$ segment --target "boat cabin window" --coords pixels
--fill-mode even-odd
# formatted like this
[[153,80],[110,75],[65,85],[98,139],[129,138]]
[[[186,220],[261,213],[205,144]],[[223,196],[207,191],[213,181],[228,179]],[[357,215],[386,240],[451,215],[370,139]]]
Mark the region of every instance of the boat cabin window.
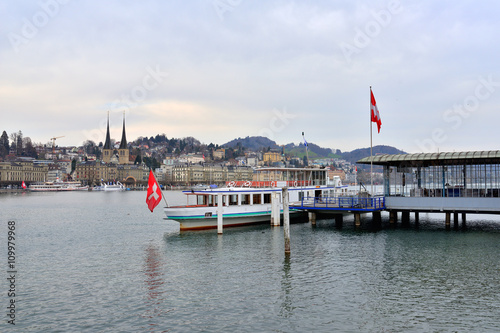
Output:
[[195,204],[200,205],[207,205],[207,201],[208,197],[204,195],[197,195],[197,203]]
[[265,193],[264,196],[264,203],[266,204],[271,203],[271,194],[269,193]]
[[[228,196],[224,195],[222,197],[223,201],[222,199],[222,205],[225,206],[226,206],[227,201],[227,197]],[[218,204],[218,196],[213,196],[214,200],[214,206],[217,206]]]
[[249,205],[250,203],[250,194],[245,194],[242,196],[242,200],[241,204],[244,205]]
[[236,194],[231,194],[233,195],[229,195],[229,205],[237,205],[238,203],[238,195]]
[[304,193],[303,191],[299,191],[298,194],[298,200],[301,201],[304,197]]
[[260,193],[258,194],[253,194],[253,204],[260,204],[262,203],[261,199],[261,195]]

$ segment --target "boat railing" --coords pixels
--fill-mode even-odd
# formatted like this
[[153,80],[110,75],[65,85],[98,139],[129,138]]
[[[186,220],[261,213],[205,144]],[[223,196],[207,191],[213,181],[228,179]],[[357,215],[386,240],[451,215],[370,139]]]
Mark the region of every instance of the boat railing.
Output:
[[301,206],[305,207],[320,208],[340,208],[363,209],[385,209],[385,197],[304,197],[301,201]]
[[282,181],[279,180],[275,181],[230,181],[226,182],[226,187],[253,188],[258,188],[287,187],[296,187],[309,186],[313,185],[313,181],[303,180],[292,180]]

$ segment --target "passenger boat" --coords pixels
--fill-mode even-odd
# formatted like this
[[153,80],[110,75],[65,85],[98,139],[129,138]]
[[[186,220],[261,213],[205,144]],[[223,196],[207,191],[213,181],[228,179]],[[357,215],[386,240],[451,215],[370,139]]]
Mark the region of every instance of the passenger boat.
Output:
[[102,183],[101,185],[101,189],[99,190],[108,191],[123,191],[126,189],[124,185],[122,183],[118,182],[114,183],[110,183],[108,184],[106,183]]
[[[259,173],[268,172],[267,177],[253,177],[257,179],[267,178],[277,180],[266,180],[227,182],[224,188],[183,191],[187,198],[187,204],[180,206],[171,206],[163,208],[167,219],[179,221],[181,231],[217,228],[218,201],[222,199],[223,228],[268,222],[271,222],[272,202],[273,193],[279,193],[280,209],[281,214],[283,209],[281,196],[282,188],[287,186],[289,195],[289,203],[300,201],[304,197],[318,197],[331,195],[339,186],[327,186],[326,170],[322,169],[265,168],[258,170]],[[303,214],[302,211],[290,208],[290,218]]]
[[78,181],[61,181],[58,179],[53,182],[48,182],[31,184],[27,189],[33,192],[46,192],[67,191],[88,191],[90,186],[84,186]]

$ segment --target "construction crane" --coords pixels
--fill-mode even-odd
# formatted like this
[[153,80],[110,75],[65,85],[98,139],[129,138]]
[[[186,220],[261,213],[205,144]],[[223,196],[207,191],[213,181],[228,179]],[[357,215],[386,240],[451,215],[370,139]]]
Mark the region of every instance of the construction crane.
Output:
[[54,137],[49,140],[52,140],[52,158],[55,159],[55,141],[56,139],[64,137],[65,136],[61,136],[57,137]]

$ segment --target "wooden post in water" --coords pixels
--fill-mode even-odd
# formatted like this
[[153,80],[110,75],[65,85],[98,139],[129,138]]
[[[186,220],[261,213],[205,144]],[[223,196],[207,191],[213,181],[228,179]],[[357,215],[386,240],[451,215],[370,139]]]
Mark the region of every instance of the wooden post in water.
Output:
[[458,229],[459,221],[458,222],[459,216],[457,212],[454,212],[454,219],[453,217],[454,224],[454,228],[457,229]]
[[372,214],[372,222],[374,226],[379,227],[381,226],[381,212],[379,211],[374,211]]
[[447,229],[450,228],[451,217],[451,213],[447,212],[445,214],[445,226]]
[[401,216],[402,221],[402,225],[407,226],[410,224],[410,212],[408,211],[402,211],[402,218]]
[[271,196],[271,225],[274,226],[280,226],[280,217],[281,213],[280,204],[279,192],[273,192]]
[[283,221],[284,229],[284,234],[285,250],[285,254],[290,254],[290,229],[289,204],[288,187],[283,187],[282,189],[283,213],[284,223]]
[[223,232],[223,208],[222,203],[223,205],[222,193],[219,193],[217,196],[218,201],[217,206],[217,226],[218,234],[222,234]]
[[418,225],[419,223],[419,212],[415,212],[414,215],[415,220],[415,224]]
[[314,212],[308,212],[308,214],[309,220],[312,225],[316,225],[316,213]]
[[465,228],[466,226],[466,213],[462,213],[462,227]]
[[393,211],[391,210],[389,214],[389,220],[390,224],[396,224],[397,222],[397,211]]
[[361,226],[360,213],[354,213],[355,225],[356,227],[360,227]]
[[335,217],[335,224],[336,228],[342,228],[343,222],[343,215],[341,214],[336,214]]

